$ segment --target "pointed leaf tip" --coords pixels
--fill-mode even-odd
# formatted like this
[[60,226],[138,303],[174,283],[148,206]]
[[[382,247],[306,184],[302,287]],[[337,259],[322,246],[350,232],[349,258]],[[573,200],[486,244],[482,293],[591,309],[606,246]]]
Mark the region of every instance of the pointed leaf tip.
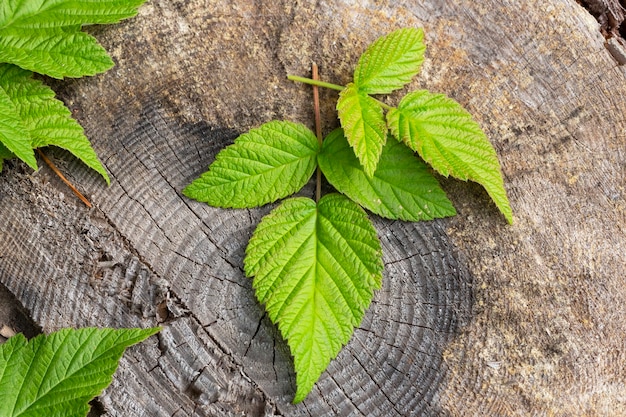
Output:
[[422,29],[410,28],[402,28],[380,38],[370,45],[360,58],[354,73],[354,82],[361,92],[369,94],[387,94],[403,87],[418,73],[424,59],[425,46],[423,41],[424,33]]
[[25,69],[59,79],[66,77],[77,78],[102,73],[113,67],[114,63],[107,53],[94,37],[81,31],[76,27],[74,31],[67,28],[49,28],[37,30],[19,29],[0,29],[0,62],[8,62],[19,66]]
[[415,151],[438,172],[445,176],[451,175],[462,180],[472,180],[482,185],[510,224],[513,220],[512,211],[506,193],[498,159],[495,150],[480,127],[460,104],[442,94],[433,94],[423,89],[409,94],[402,99],[397,109],[389,111],[387,115],[388,124],[393,135]]

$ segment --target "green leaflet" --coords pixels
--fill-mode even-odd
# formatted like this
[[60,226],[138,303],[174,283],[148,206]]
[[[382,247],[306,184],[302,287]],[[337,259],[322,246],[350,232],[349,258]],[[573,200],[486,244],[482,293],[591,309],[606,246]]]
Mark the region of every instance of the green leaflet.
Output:
[[[0,142],[13,154],[28,164],[32,169],[37,169],[37,163],[34,154],[30,135],[22,119],[17,105],[13,102],[9,91],[5,88],[3,84],[0,84]],[[4,64],[0,64],[0,71],[7,66]],[[3,78],[0,74],[0,83]]]
[[392,134],[405,143],[444,176],[451,175],[462,180],[471,180],[483,185],[487,192],[509,223],[512,223],[512,213],[505,189],[496,152],[480,127],[472,118],[470,114],[455,101],[441,94],[433,94],[423,89],[409,94],[402,99],[397,109],[390,110],[386,116]]
[[4,146],[0,151],[0,171],[3,160],[13,155],[21,159],[35,170],[37,166],[32,148],[54,145],[68,150],[110,182],[108,175],[92,149],[80,126],[71,118],[69,112],[60,101],[54,99],[54,93],[38,81],[32,80],[30,72],[19,70],[10,64],[56,78],[84,76],[106,71],[113,65],[113,61],[93,37],[80,31],[82,24],[114,23],[135,15],[138,8],[146,0],[3,0],[0,4],[0,143]]
[[364,169],[367,176],[372,177],[377,166],[383,146],[386,141],[388,130],[381,105],[375,100],[359,90],[355,84],[351,83],[341,92],[336,106],[341,124],[349,143]]
[[146,0],[4,0],[0,5],[0,62],[12,63],[32,71],[58,78],[91,75],[106,71],[114,64],[93,36],[80,32],[81,25],[89,24],[113,23],[135,15],[138,7]]
[[316,159],[319,147],[316,136],[305,126],[290,122],[272,121],[239,136],[234,143],[220,152],[207,171],[183,190],[185,196],[219,207],[245,208],[258,206],[278,200],[300,190],[309,180],[316,168]]
[[308,198],[294,198],[285,201],[262,220],[253,235],[246,250],[245,273],[254,279],[253,284],[258,300],[265,305],[270,318],[278,327],[289,345],[294,359],[297,381],[296,403],[304,399],[327,366],[349,339],[355,327],[359,325],[372,299],[374,290],[380,287],[383,267],[380,243],[373,226],[362,209],[342,195],[330,194],[323,197],[318,204]]
[[116,23],[123,19],[135,16],[138,8],[146,0],[17,0],[4,0],[0,5],[0,29],[11,27],[33,29],[68,26],[86,24],[97,24]]
[[13,337],[0,347],[0,415],[4,417],[20,416],[24,417],[85,416],[89,409],[88,402],[110,384],[113,374],[126,347],[135,344],[156,333],[159,328],[143,329],[104,329],[86,328],[77,330],[64,329],[46,336],[42,334],[28,342],[21,333]]
[[33,30],[25,36],[25,29],[10,29],[0,30],[0,62],[9,62],[17,65],[25,69],[43,74],[56,78],[86,76],[104,72],[113,66],[113,62],[106,52],[91,35],[79,31],[79,27],[65,28],[57,28]]
[[424,58],[425,46],[423,42],[424,34],[422,29],[408,28],[402,28],[380,38],[370,45],[360,58],[354,73],[354,83],[361,92],[369,94],[387,94],[406,85],[418,73]]
[[[0,118],[11,116],[14,120],[13,125],[23,126],[27,135],[30,152],[35,148],[52,145],[66,149],[90,167],[102,175],[109,184],[110,181],[108,175],[84,134],[82,128],[71,116],[70,112],[61,101],[54,98],[55,94],[51,89],[37,80],[32,79],[32,73],[10,64],[0,64]],[[16,136],[4,135],[0,129],[0,141],[17,156],[24,160],[6,141],[10,142]],[[9,102],[5,106],[2,100],[3,95],[7,97]]]
[[325,138],[318,160],[320,168],[331,185],[354,201],[371,211],[383,217],[408,221],[428,220],[456,215],[456,211],[437,181],[431,174],[425,164],[414,156],[413,152],[391,136],[384,147],[374,176],[370,178],[364,172],[343,134],[342,129],[336,129]]

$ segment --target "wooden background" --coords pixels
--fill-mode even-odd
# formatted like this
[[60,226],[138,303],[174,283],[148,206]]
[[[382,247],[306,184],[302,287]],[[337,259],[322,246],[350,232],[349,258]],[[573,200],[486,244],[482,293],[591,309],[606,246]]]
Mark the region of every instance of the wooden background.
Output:
[[[607,50],[597,19],[573,0],[486,1],[332,0],[317,2],[190,0],[150,0],[135,18],[120,25],[88,28],[115,58],[116,68],[101,76],[52,84],[80,122],[113,179],[110,187],[62,151],[46,151],[96,206],[87,210],[45,166],[33,173],[21,163],[8,162],[0,179],[0,283],[16,296],[45,333],[69,326],[165,326],[160,334],[127,351],[112,384],[99,399],[96,408],[106,416],[331,416],[583,416],[626,415],[625,227],[626,141],[626,71]],[[242,132],[275,118],[313,125],[311,88],[287,81],[286,74],[309,76],[311,61],[319,64],[323,80],[347,84],[361,51],[378,37],[404,25],[425,28],[428,52],[422,72],[408,90],[423,88],[453,96],[476,117],[498,152],[516,223],[509,227],[479,185],[441,179],[459,213],[452,219],[414,224],[374,219],[385,253],[384,283],[360,327],[302,404],[291,405],[295,380],[288,348],[255,300],[249,281],[242,272],[243,251],[254,227],[271,206],[253,210],[214,209],[181,196],[181,189],[205,170],[217,152]],[[332,91],[322,92],[325,133],[337,125]]]

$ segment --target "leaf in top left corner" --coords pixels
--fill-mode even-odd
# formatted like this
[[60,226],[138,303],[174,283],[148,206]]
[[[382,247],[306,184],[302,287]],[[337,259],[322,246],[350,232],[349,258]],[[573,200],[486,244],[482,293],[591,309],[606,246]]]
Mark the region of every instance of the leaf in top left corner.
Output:
[[[57,100],[53,91],[39,81],[32,78],[32,73],[10,64],[0,64],[0,142],[21,159],[36,170],[36,163],[33,152],[33,148],[53,145],[67,150],[89,167],[99,173],[109,183],[109,178],[107,173],[85,135],[82,128],[71,116],[70,112],[61,101]],[[19,141],[20,146],[26,148],[18,153],[12,145]],[[32,154],[32,160],[27,158]],[[23,153],[27,148],[28,154]],[[22,132],[19,136],[16,132]]]
[[0,5],[0,28],[11,27],[27,29],[33,29],[69,26],[87,24],[103,24],[116,23],[122,20],[136,15],[139,6],[147,0],[18,0],[5,0]]
[[0,29],[0,61],[12,63],[28,70],[47,75],[54,78],[90,76],[107,71],[113,66],[113,62],[106,52],[91,35],[75,30],[69,30],[65,28],[54,28],[34,31],[25,37],[23,30]]
[[0,61],[14,64],[26,69],[56,78],[71,77],[78,77],[104,72],[112,66],[113,62],[106,52],[91,35],[80,31],[82,25],[89,24],[115,23],[121,20],[136,15],[138,8],[145,0],[13,0],[5,0],[0,3]]
[[[10,92],[1,85],[4,78],[2,71],[10,66],[5,64],[0,64],[0,142],[6,149],[26,163],[33,169],[37,169],[37,163],[35,158],[30,134],[25,125],[17,106],[13,101]],[[8,156],[8,152],[3,152],[3,156]]]

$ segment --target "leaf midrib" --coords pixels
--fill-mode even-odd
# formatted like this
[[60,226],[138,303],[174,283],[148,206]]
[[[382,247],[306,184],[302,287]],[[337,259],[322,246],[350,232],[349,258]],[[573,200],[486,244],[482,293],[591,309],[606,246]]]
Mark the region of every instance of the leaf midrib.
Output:
[[[67,40],[71,36],[76,34],[70,34],[69,35],[58,38],[52,47],[46,46],[40,46],[50,40],[42,38],[40,43],[36,45],[36,48],[19,47],[19,46],[4,47],[4,51],[14,51],[14,53],[26,53],[27,55],[42,56],[49,56],[58,66],[64,66],[67,62],[60,61],[59,58],[68,58],[75,63],[82,60],[83,64],[77,64],[86,76],[92,73],[91,69],[86,67],[85,63],[89,62],[104,63],[109,63],[105,58],[99,59],[92,59],[98,57],[92,54],[85,56],[78,56],[75,54],[58,51],[54,49],[63,41]],[[49,71],[49,65],[46,65]],[[77,32],[77,34],[83,32]]]
[[[69,379],[82,370],[88,367],[96,362],[106,355],[111,353],[111,350],[115,348],[118,345],[116,341],[111,348],[105,350],[97,356],[92,356],[89,361],[71,373],[66,373],[63,378],[59,379],[55,384],[51,385],[49,389],[40,396],[38,390],[37,396],[25,409],[20,411],[19,414],[14,414],[13,417],[18,417],[30,409],[33,405],[52,392],[62,383]],[[80,348],[76,350],[68,367],[70,368],[77,355],[84,346],[88,343],[94,332],[91,333],[80,346]],[[102,344],[110,335],[104,338],[101,338],[98,343],[94,348],[93,351],[97,351]],[[63,342],[64,345],[70,336],[69,331]],[[50,360],[46,374],[52,363]],[[57,349],[55,356],[56,358],[58,351],[61,349]],[[42,344],[42,347],[45,343],[45,340]]]
[[235,169],[228,166],[219,167],[217,170],[224,172],[231,172],[239,174],[243,173],[248,175],[242,178],[230,181],[225,181],[215,186],[226,186],[229,184],[234,184],[248,181],[252,181],[260,177],[269,176],[270,173],[274,174],[279,170],[283,170],[294,165],[298,165],[299,163],[304,162],[312,156],[309,156],[305,158],[294,159],[288,163],[276,166],[272,166],[267,164],[262,164],[270,167],[266,170],[254,173],[255,174],[248,174],[247,172]]

